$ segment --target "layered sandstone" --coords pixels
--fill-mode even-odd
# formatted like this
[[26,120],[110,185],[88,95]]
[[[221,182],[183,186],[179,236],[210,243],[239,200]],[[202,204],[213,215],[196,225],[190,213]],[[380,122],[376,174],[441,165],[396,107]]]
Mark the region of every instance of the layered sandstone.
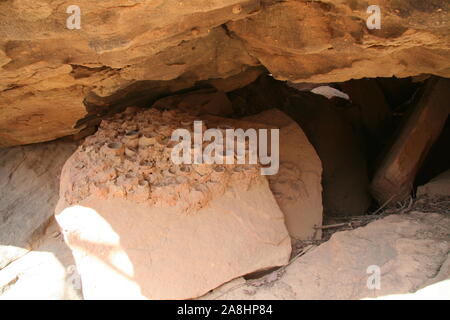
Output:
[[66,26],[67,6],[47,0],[32,1],[9,0],[0,2],[0,147],[45,141],[75,133],[84,127],[97,124],[99,117],[131,103],[145,104],[162,96],[195,86],[214,86],[226,92],[251,83],[264,67],[277,79],[298,82],[332,82],[364,77],[393,76],[403,77],[424,74],[433,74],[445,77],[450,76],[449,23],[449,5],[447,0],[420,1],[402,0],[397,1],[379,0],[383,21],[380,30],[369,30],[366,26],[368,4],[356,1],[328,0],[321,1],[227,0],[163,1],[109,0],[99,3],[86,0],[76,1],[81,10],[81,29],[70,30]]

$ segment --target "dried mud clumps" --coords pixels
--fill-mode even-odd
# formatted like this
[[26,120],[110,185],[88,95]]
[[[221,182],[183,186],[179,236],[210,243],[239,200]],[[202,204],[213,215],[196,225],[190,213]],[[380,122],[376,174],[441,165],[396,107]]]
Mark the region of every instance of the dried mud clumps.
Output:
[[123,112],[103,121],[95,134],[87,138],[68,161],[65,168],[68,179],[61,184],[61,193],[69,205],[74,205],[90,197],[105,199],[112,198],[122,198],[139,203],[146,203],[153,206],[174,206],[187,212],[195,211],[203,207],[212,199],[224,193],[232,183],[235,188],[247,188],[261,178],[258,165],[218,164],[174,164],[171,159],[172,148],[178,143],[170,140],[172,133],[175,129],[184,128],[193,133],[193,120],[202,120],[184,112],[175,110],[161,111],[154,109],[138,109],[130,107]]

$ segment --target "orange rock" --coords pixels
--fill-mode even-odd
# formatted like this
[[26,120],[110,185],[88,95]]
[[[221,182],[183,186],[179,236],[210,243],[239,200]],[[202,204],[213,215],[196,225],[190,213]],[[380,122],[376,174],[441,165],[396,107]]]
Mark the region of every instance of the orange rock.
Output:
[[[56,211],[56,218],[63,231],[67,243],[72,250],[83,282],[83,292],[86,299],[124,298],[129,299],[185,299],[197,297],[234,278],[257,271],[286,264],[290,258],[291,242],[284,223],[284,216],[271,192],[266,178],[261,176],[257,165],[243,166],[242,175],[236,175],[236,165],[187,165],[175,165],[170,161],[169,144],[164,144],[159,147],[137,145],[135,153],[131,157],[122,151],[118,154],[117,149],[123,150],[123,145],[119,143],[131,128],[141,133],[148,123],[152,123],[154,132],[162,137],[159,127],[173,130],[185,120],[185,115],[175,111],[169,114],[151,110],[137,113],[127,120],[117,116],[102,123],[98,132],[81,146],[64,165],[61,180],[60,198]],[[102,132],[116,126],[117,122],[122,123],[123,131],[105,141]],[[114,152],[101,152],[103,146],[113,146]],[[112,169],[116,171],[116,175],[109,174]],[[101,171],[98,175],[91,173]]]

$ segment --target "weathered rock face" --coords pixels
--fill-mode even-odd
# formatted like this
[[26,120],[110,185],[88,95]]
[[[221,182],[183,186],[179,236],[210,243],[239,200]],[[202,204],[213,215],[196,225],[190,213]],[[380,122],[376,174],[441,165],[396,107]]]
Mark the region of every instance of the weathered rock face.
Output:
[[55,141],[37,145],[21,146],[0,150],[0,269],[27,253],[31,249],[35,238],[41,234],[52,215],[58,200],[59,177],[62,166],[76,148],[76,143],[64,141]]
[[380,30],[367,30],[366,21],[369,16],[366,12],[370,4],[366,2],[346,0],[327,0],[319,2],[301,1],[288,1],[276,2],[262,10],[259,14],[249,18],[227,23],[228,28],[239,38],[243,40],[248,51],[255,57],[273,74],[279,79],[288,80],[295,82],[341,82],[352,78],[393,76],[404,77],[414,74],[431,73],[443,76],[448,76],[449,49],[448,51],[449,7],[448,1],[393,1],[385,0],[377,1],[382,13],[382,24]]
[[[423,295],[422,298],[449,299],[450,257],[449,253],[450,245],[450,218],[444,214],[413,212],[407,215],[392,215],[355,230],[339,232],[333,235],[329,241],[310,251],[286,267],[283,273],[269,275],[259,281],[259,285],[243,282],[220,293],[203,297],[207,299],[299,299],[357,299],[383,297],[397,294],[399,299],[406,298],[402,295],[411,293],[423,288],[433,295]],[[367,283],[375,284],[370,277],[374,275],[374,268],[367,269],[371,266],[378,266],[380,271],[380,289],[369,289]]]
[[[96,115],[101,107],[127,99],[128,103],[135,98],[134,92],[147,92],[137,100],[150,100],[165,94],[194,86],[196,81],[231,77],[259,63],[248,54],[240,41],[229,37],[221,25],[230,20],[244,17],[260,8],[259,1],[232,0],[198,1],[186,3],[177,1],[125,1],[104,1],[100,4],[95,4],[90,1],[80,1],[82,24],[80,30],[69,30],[66,26],[66,6],[60,6],[48,1],[40,1],[32,5],[22,1],[3,1],[0,5],[3,23],[0,29],[0,60],[2,68],[0,72],[1,107],[0,118],[0,145],[11,145],[43,141],[77,132],[74,125],[87,114]],[[232,9],[239,4],[239,13]],[[6,105],[15,105],[7,110]]]
[[204,89],[183,94],[170,96],[160,99],[153,104],[151,108],[156,108],[161,110],[176,109],[196,115],[207,114],[219,116],[228,116],[233,114],[233,108],[231,103],[227,96],[224,92],[213,90]]
[[79,300],[83,298],[81,290],[81,280],[76,269],[74,259],[71,251],[64,241],[55,220],[51,218],[51,221],[45,232],[34,245],[32,250],[24,256],[14,261],[4,268],[0,270],[0,300]]
[[83,0],[77,2],[81,9],[81,29],[70,30],[66,28],[67,6],[46,0],[32,1],[8,0],[0,2],[0,146],[6,146],[45,141],[76,132],[102,114],[128,102],[146,103],[160,96],[198,85],[211,85],[226,91],[240,87],[254,80],[260,66],[264,66],[278,79],[288,79],[295,82],[322,82],[343,81],[353,78],[385,76],[407,76],[427,73],[450,77],[449,22],[448,0],[421,1],[404,0],[392,1],[384,0],[378,1],[382,11],[382,30],[369,31],[365,25],[368,4],[356,1],[330,0],[320,1],[231,0],[159,1],[109,0],[99,3]]
[[136,113],[130,108],[124,113],[116,114],[113,118],[103,122],[98,132],[87,139],[66,163],[61,174],[60,201],[56,210],[56,218],[73,253],[82,279],[84,297],[88,299],[121,298],[180,299],[197,297],[227,281],[242,275],[287,263],[291,250],[290,238],[285,226],[283,214],[276,203],[265,177],[261,176],[258,165],[215,165],[210,164],[174,165],[170,158],[173,146],[168,138],[176,127],[192,128],[192,119],[188,114],[171,111],[162,112],[152,109]]

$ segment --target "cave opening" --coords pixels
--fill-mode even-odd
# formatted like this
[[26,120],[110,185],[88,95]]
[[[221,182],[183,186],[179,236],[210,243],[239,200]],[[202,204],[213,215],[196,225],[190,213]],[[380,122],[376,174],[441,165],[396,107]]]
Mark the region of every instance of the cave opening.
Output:
[[[78,126],[87,126],[86,134],[77,135],[77,139],[95,131],[102,119],[109,117],[131,106],[147,109],[153,107],[162,110],[176,109],[220,116],[232,119],[240,119],[253,116],[270,109],[278,109],[293,119],[302,129],[316,150],[322,162],[323,176],[324,217],[355,216],[377,213],[380,206],[388,205],[401,206],[401,202],[381,203],[371,194],[370,183],[388,150],[395,143],[399,133],[424,94],[426,83],[431,81],[428,75],[405,78],[366,78],[338,83],[296,83],[276,80],[266,71],[249,84],[231,91],[223,91],[206,81],[198,83],[192,87],[171,93],[156,90],[152,81],[141,81],[109,97],[100,98],[90,94],[85,101],[89,114],[78,122]],[[414,175],[413,184],[409,192],[411,197],[416,197],[417,187],[424,184],[449,169],[448,147],[449,143],[449,122],[448,120],[422,159]]]

